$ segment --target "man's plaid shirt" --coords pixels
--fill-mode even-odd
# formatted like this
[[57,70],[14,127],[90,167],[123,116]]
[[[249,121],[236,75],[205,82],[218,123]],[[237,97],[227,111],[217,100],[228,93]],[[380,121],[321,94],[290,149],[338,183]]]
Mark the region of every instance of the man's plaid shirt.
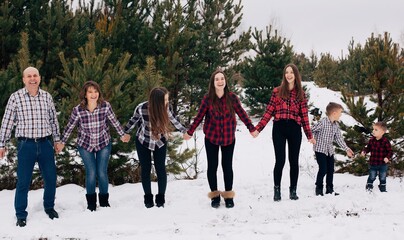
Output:
[[[143,102],[138,105],[135,110],[133,115],[125,127],[124,130],[125,133],[129,133],[137,124],[138,129],[136,133],[136,136],[141,144],[147,148],[153,151],[157,148],[161,148],[165,144],[166,140],[165,136],[161,135],[160,139],[156,140],[151,137],[152,135],[150,126],[151,126],[149,119],[148,106],[148,102]],[[186,128],[176,119],[173,113],[169,107],[167,109],[169,119],[176,129],[180,130],[182,133],[186,133]]]
[[[225,97],[220,98],[219,103],[218,109],[221,109],[221,111],[217,111],[212,104],[207,95],[205,95],[202,101],[197,115],[194,119],[193,123],[187,132],[189,135],[193,135],[194,131],[204,118],[205,118],[203,129],[206,138],[212,143],[216,145],[226,146],[232,144],[235,139],[236,123],[236,119],[235,115],[231,113],[229,109],[227,109],[226,101]],[[234,110],[244,124],[246,125],[250,132],[256,131],[252,123],[244,109],[242,107],[239,99],[235,94],[230,92],[229,96],[231,97],[233,105]]]
[[78,132],[77,145],[81,147],[90,152],[94,151],[98,151],[102,149],[108,145],[111,139],[108,123],[110,123],[116,130],[120,136],[123,136],[124,134],[123,130],[113,111],[111,106],[109,102],[104,101],[104,102],[98,105],[92,113],[88,109],[84,109],[79,105],[74,107],[70,117],[67,125],[64,131],[63,136],[61,141],[64,145],[66,143],[74,128],[78,125]]
[[60,140],[59,124],[58,124],[56,112],[52,96],[47,92],[41,89],[39,89],[37,96],[30,96],[29,92],[24,87],[11,95],[8,101],[3,118],[0,133],[0,146],[1,148],[5,147],[5,143],[10,139],[12,130],[15,126],[15,137],[38,138],[46,137],[52,135],[55,142]]
[[303,127],[307,139],[312,139],[312,134],[309,123],[308,114],[307,100],[305,98],[301,101],[297,98],[297,94],[295,88],[291,91],[288,99],[284,99],[278,96],[279,88],[274,88],[271,98],[268,104],[265,112],[262,118],[256,127],[259,132],[261,132],[273,116],[275,121],[284,120],[293,120]]
[[391,145],[389,141],[386,137],[383,136],[382,138],[378,140],[374,137],[371,138],[366,146],[363,151],[366,153],[370,153],[369,165],[381,165],[385,164],[384,159],[384,158],[388,158],[390,162],[393,155]]

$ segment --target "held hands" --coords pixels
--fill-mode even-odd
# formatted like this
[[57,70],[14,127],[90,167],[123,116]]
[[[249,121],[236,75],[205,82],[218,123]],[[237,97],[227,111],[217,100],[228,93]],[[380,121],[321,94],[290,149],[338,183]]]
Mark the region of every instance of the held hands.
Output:
[[346,152],[349,158],[352,158],[354,156],[354,152],[350,149],[349,148]]
[[58,154],[62,151],[65,146],[66,145],[60,142],[56,142],[55,144],[54,142],[54,147],[56,154]]
[[316,142],[315,138],[314,137],[308,140],[308,142],[312,144],[315,144]]
[[0,148],[0,159],[4,158],[6,154],[6,148]]
[[184,133],[183,135],[183,139],[186,140],[187,140],[191,139],[192,135],[191,137],[188,133]]
[[250,132],[250,133],[253,138],[256,138],[259,134],[260,132],[258,130],[254,130],[256,131]]
[[363,150],[361,153],[361,157],[362,155],[364,157],[366,154],[365,150],[364,152]]
[[125,143],[128,143],[129,142],[131,137],[130,136],[129,134],[123,134],[125,135],[121,136],[120,140]]
[[387,163],[389,163],[389,159],[388,158],[384,158],[384,162]]

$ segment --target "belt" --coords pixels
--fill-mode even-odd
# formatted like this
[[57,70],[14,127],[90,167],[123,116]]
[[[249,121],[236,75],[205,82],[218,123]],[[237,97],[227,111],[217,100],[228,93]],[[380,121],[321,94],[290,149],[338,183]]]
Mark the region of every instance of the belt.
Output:
[[34,138],[20,137],[16,138],[20,141],[25,141],[40,142],[48,140],[51,140],[52,139],[51,135],[48,136],[39,138]]

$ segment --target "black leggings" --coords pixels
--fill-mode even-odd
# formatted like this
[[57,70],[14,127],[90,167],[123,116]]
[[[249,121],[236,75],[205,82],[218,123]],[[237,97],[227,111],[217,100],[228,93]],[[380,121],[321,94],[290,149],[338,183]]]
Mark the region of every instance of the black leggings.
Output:
[[221,148],[222,156],[222,165],[225,187],[225,191],[231,191],[233,184],[233,171],[232,166],[233,156],[235,141],[231,144],[227,146],[221,146],[213,144],[207,139],[205,137],[205,150],[206,148],[208,166],[207,173],[208,180],[211,191],[215,191],[218,190],[217,185],[217,174],[218,162],[219,148]]
[[274,122],[272,134],[276,161],[274,169],[274,183],[276,187],[281,185],[282,174],[283,168],[285,164],[285,159],[286,155],[285,152],[286,144],[286,140],[288,143],[288,152],[290,168],[290,187],[296,187],[297,185],[299,170],[299,165],[298,161],[302,137],[301,128],[294,120],[280,120]]
[[161,148],[157,148],[153,151],[142,145],[136,137],[136,148],[140,163],[141,167],[142,186],[145,194],[152,194],[151,186],[151,182],[150,173],[151,175],[152,158],[151,156],[153,152],[153,156],[154,166],[156,171],[158,184],[158,194],[165,194],[167,182],[167,177],[165,165],[166,156],[167,144],[163,145]]

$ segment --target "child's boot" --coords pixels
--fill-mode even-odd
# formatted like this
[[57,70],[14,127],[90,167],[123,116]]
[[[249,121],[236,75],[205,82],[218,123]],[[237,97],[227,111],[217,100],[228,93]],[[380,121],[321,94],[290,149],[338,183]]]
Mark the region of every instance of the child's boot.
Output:
[[377,187],[379,187],[380,192],[387,192],[386,188],[386,184],[381,184]]
[[211,207],[216,208],[218,208],[220,205],[220,191],[213,191],[208,193],[208,196],[211,200]]
[[315,192],[316,196],[320,196],[319,195],[323,196],[324,195],[323,190],[323,185],[316,185]]
[[372,192],[373,188],[373,184],[371,183],[367,183],[366,186],[366,191],[371,192]]

